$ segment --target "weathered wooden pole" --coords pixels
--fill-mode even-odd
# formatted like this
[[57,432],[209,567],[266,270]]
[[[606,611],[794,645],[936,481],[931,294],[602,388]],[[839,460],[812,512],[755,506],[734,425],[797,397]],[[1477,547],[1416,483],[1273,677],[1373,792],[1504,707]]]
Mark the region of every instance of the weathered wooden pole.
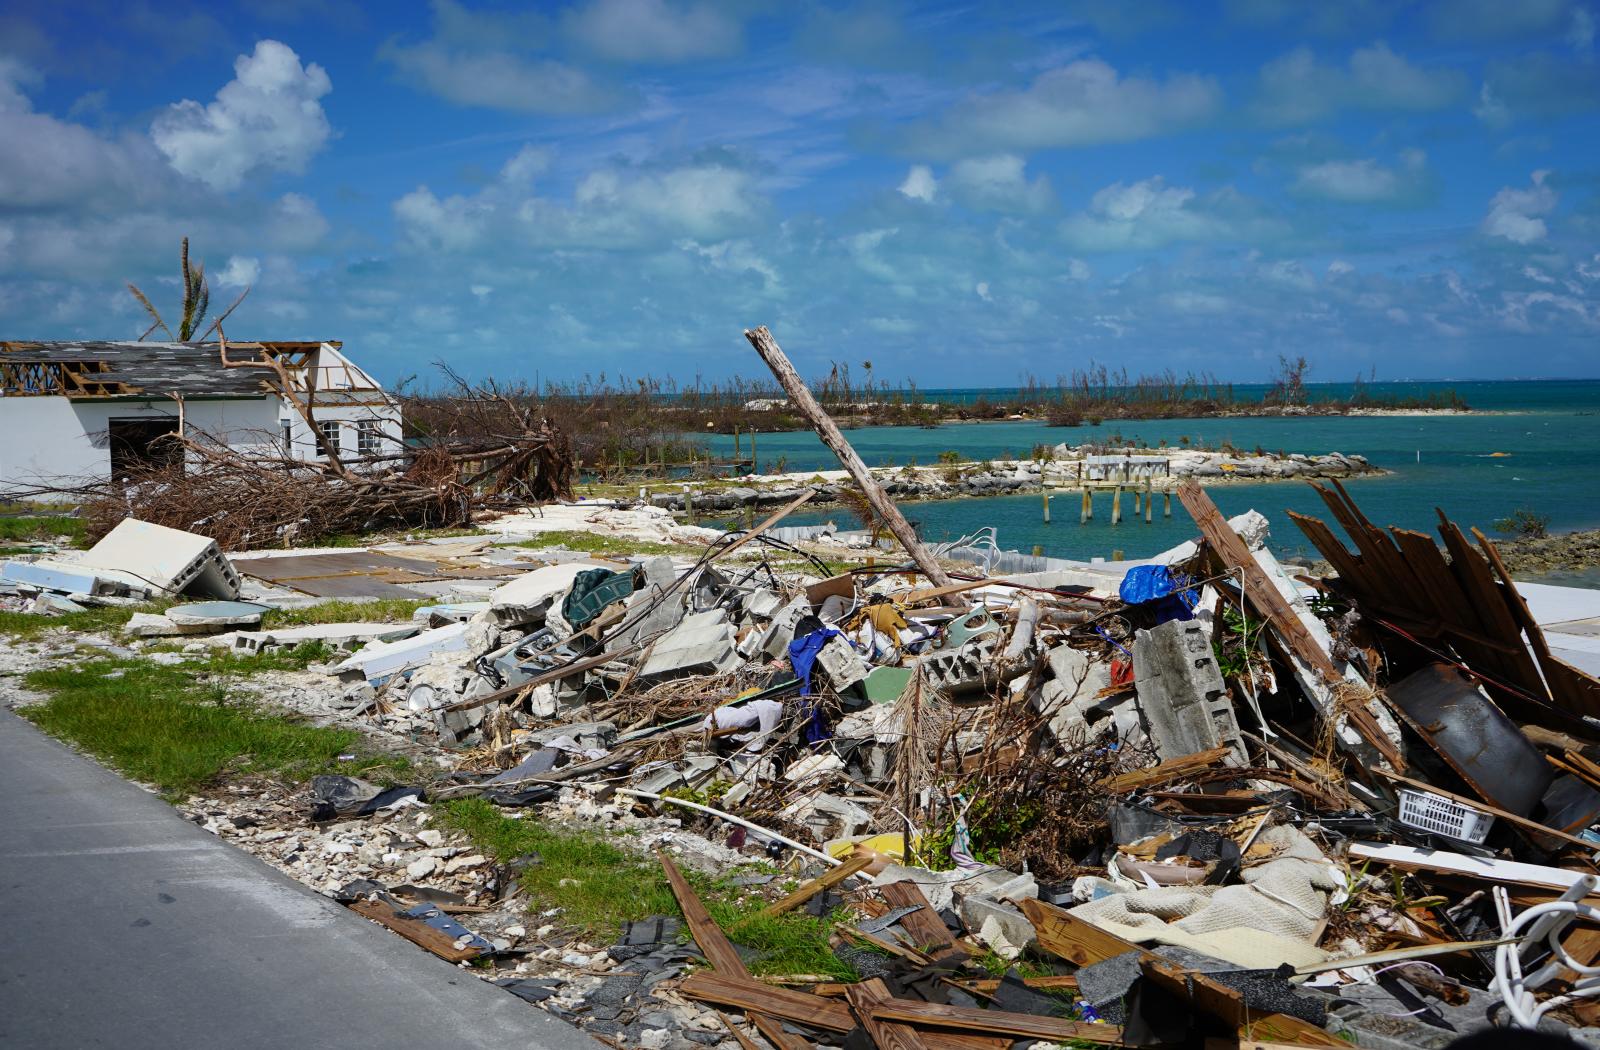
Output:
[[1085,524],[1091,520],[1093,516],[1093,507],[1091,490],[1087,484],[1085,484],[1082,491],[1082,504],[1080,516],[1080,524]]
[[1144,497],[1144,506],[1145,520],[1146,524],[1152,523],[1153,518],[1152,514],[1153,496],[1153,479],[1147,476]]
[[1050,495],[1047,491],[1042,494],[1043,512],[1043,523],[1048,524],[1051,522]]
[[1119,484],[1115,488],[1113,494],[1111,517],[1111,524],[1115,525],[1120,524],[1121,518],[1121,501],[1123,486]]
[[1172,514],[1172,493],[1170,489],[1164,493],[1164,518],[1171,518]]
[[931,583],[937,587],[951,586],[953,581],[924,546],[893,500],[887,495],[833,421],[817,402],[765,325],[743,333],[783,387],[794,405],[807,417],[822,440],[835,454],[863,492],[871,506]]

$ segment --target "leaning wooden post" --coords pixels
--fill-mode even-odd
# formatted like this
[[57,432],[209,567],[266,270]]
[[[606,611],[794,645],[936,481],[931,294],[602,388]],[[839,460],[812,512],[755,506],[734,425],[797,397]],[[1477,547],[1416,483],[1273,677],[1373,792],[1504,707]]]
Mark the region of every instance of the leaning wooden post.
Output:
[[765,325],[743,333],[779,381],[795,406],[807,417],[822,440],[835,454],[860,488],[873,508],[934,587],[952,586],[953,581],[924,546],[897,506],[882,489],[867,467],[811,393]]
[[1121,519],[1121,499],[1123,486],[1119,484],[1114,488],[1111,515],[1111,524],[1116,525],[1120,523]]

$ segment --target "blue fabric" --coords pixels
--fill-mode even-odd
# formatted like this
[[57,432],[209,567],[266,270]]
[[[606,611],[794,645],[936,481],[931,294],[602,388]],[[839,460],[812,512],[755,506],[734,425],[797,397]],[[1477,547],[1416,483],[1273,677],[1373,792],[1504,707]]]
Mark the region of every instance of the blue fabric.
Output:
[[811,674],[818,654],[829,638],[841,634],[837,629],[825,627],[806,635],[794,639],[787,649],[793,671],[802,684],[801,696],[811,696]]
[[[811,676],[818,654],[830,638],[842,634],[832,627],[824,627],[805,635],[794,639],[788,647],[788,654],[794,673],[801,683],[801,697],[812,696]],[[818,743],[829,738],[832,734],[823,719],[821,705],[813,700],[809,707],[809,717],[804,734],[805,742],[809,744]]]

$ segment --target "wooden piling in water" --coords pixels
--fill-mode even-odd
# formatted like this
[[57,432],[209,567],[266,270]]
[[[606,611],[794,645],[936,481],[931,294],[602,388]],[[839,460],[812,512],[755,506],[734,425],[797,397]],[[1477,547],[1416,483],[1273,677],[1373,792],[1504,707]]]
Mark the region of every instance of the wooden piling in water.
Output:
[[1172,494],[1170,490],[1164,493],[1164,518],[1171,518],[1172,514]]
[[1042,494],[1043,514],[1043,523],[1048,525],[1051,521],[1051,509],[1050,504],[1051,496],[1047,491]]
[[1111,524],[1116,525],[1120,523],[1121,519],[1121,501],[1123,489],[1121,485],[1117,485],[1113,492],[1113,496],[1111,516]]
[[1093,517],[1093,507],[1091,490],[1087,484],[1083,487],[1082,494],[1082,505],[1080,519],[1081,524],[1091,521]]
[[1146,524],[1151,524],[1153,520],[1152,514],[1153,494],[1153,481],[1147,477],[1146,483],[1144,507],[1145,521]]

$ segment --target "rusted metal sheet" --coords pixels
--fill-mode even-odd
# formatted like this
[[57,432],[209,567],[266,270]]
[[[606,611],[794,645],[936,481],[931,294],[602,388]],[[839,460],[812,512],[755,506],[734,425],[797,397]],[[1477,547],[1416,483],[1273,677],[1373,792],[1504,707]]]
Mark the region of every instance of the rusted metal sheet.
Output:
[[1459,671],[1447,664],[1435,663],[1386,688],[1386,696],[1412,726],[1470,786],[1487,801],[1504,810],[1525,817],[1531,815],[1553,778],[1553,772],[1533,743]]

